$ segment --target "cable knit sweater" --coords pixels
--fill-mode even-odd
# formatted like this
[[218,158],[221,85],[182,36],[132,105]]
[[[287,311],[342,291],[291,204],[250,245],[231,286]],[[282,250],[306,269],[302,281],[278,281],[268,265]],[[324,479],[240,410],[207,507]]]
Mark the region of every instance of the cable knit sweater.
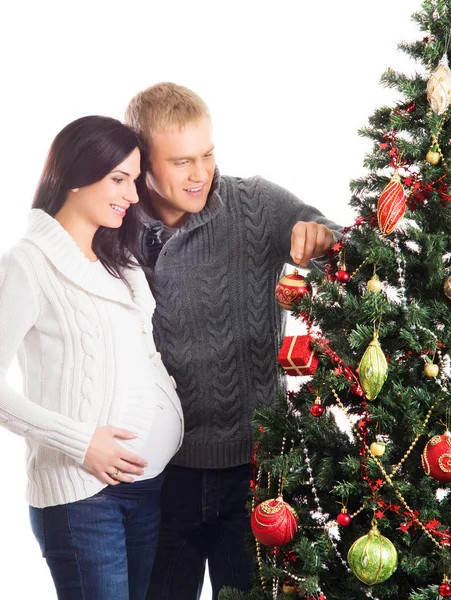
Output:
[[[155,383],[167,393],[181,415],[180,405],[171,380],[154,345],[151,320],[154,309],[154,301],[141,268],[124,270],[125,283],[111,276],[99,262],[91,263],[57,221],[42,211],[31,210],[30,225],[25,236],[0,261],[0,424],[26,438],[28,483],[27,500],[32,506],[41,507],[71,502],[94,495],[106,485],[82,464],[93,433],[97,426],[112,425],[125,428],[137,433],[139,437],[128,444],[138,454],[150,428],[155,408],[149,393]],[[14,391],[6,382],[6,374],[16,352],[23,373],[24,394]]]
[[296,221],[315,221],[326,225],[339,237],[341,228],[328,220],[316,209],[303,203],[291,193],[259,177],[244,179],[221,176],[216,172],[211,192],[203,210],[190,216],[180,229],[164,245],[160,242],[162,223],[153,219],[148,220],[142,240],[143,265],[157,304],[153,320],[155,337],[168,370],[176,379],[185,417],[185,437],[182,447],[173,460],[176,465],[203,468],[226,468],[250,461],[252,448],[251,415],[256,406],[274,402],[285,385],[278,374],[277,357],[283,335],[284,319],[274,297],[275,286],[282,273],[285,263],[290,262],[291,232]]

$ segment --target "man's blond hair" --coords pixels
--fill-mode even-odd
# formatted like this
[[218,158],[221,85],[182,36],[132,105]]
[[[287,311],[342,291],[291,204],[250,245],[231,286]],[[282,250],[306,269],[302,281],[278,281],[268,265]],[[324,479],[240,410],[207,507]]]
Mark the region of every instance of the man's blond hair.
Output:
[[150,143],[152,134],[156,131],[170,128],[176,126],[182,128],[188,123],[198,120],[203,117],[211,118],[208,108],[202,99],[190,89],[170,82],[162,82],[154,85],[136,94],[127,107],[124,121],[139,133]]

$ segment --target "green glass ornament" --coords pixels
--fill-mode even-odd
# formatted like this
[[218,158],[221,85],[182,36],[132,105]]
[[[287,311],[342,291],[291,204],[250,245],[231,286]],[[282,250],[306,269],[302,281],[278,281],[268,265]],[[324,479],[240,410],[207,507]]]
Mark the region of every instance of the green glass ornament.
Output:
[[361,386],[365,392],[367,399],[372,400],[376,399],[387,377],[387,372],[388,368],[386,359],[378,340],[378,335],[376,332],[373,338],[365,352],[359,364],[359,378]]
[[397,552],[394,546],[390,540],[380,534],[375,523],[373,523],[372,528],[368,534],[359,538],[354,542],[349,550],[347,558],[350,566],[354,574],[359,580],[368,585],[372,585],[383,582],[393,574],[397,567]]

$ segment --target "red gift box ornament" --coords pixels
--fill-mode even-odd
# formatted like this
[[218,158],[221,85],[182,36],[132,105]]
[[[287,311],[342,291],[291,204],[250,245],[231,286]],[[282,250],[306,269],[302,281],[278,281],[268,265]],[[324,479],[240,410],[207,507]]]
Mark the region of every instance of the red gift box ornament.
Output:
[[296,513],[293,508],[282,499],[282,497],[278,497],[263,502],[254,509],[251,516],[251,528],[254,535],[257,540],[264,545],[273,547],[285,545],[295,536],[298,525],[298,518]]
[[377,215],[379,228],[383,234],[387,235],[391,233],[405,213],[406,207],[406,200],[404,191],[399,174],[396,171],[388,185],[384,189],[378,201],[377,208]]
[[296,303],[305,295],[310,293],[310,288],[303,276],[299,274],[297,270],[294,270],[293,273],[286,275],[280,279],[275,288],[275,296],[276,300],[281,307],[287,310],[291,310]]
[[421,456],[421,460],[423,468],[426,474],[436,480],[443,483],[447,483],[451,482],[451,434],[448,430],[443,434],[432,437],[427,443]]
[[309,376],[315,373],[319,363],[316,351],[310,346],[313,339],[311,335],[303,335],[301,336],[286,336],[283,341],[278,357],[279,362],[289,376]]

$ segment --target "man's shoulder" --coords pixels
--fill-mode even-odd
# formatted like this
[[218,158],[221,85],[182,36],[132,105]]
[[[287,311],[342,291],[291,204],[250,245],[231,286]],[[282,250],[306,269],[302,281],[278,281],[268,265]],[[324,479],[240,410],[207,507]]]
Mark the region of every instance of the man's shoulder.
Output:
[[245,185],[249,184],[250,185],[263,179],[260,175],[256,175],[248,177],[239,176],[225,175],[221,174],[220,182],[223,184],[235,186]]
[[271,204],[278,206],[287,202],[294,202],[298,204],[302,202],[287,189],[267,179],[260,175],[256,175],[248,177],[244,177],[225,175],[221,175],[220,192],[222,199],[227,200],[228,195],[238,193],[250,199],[254,198],[258,198],[259,202]]
[[220,184],[220,194],[222,199],[226,200],[229,195],[238,193],[252,196],[259,193],[260,187],[265,180],[259,175],[249,176],[249,177],[225,175],[221,175]]

